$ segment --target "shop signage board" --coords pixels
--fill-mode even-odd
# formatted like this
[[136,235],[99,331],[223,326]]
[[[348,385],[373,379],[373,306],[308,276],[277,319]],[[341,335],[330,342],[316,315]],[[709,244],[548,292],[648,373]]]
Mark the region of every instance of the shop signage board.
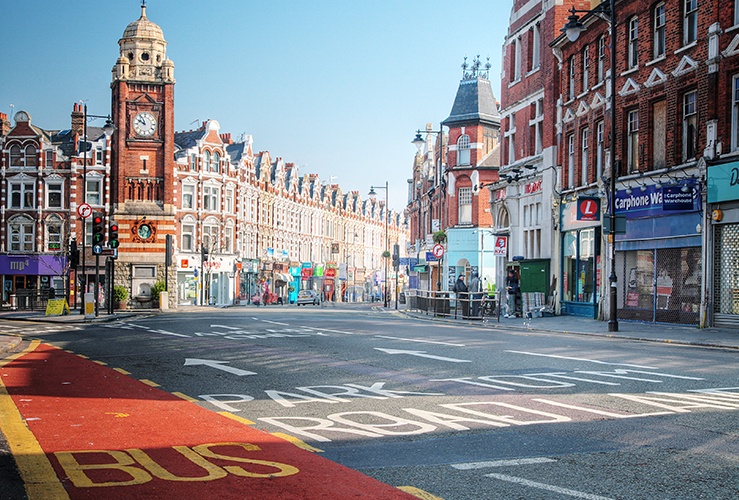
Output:
[[739,162],[733,162],[724,164],[710,166],[707,170],[707,177],[708,203],[717,203],[735,200],[739,200]]

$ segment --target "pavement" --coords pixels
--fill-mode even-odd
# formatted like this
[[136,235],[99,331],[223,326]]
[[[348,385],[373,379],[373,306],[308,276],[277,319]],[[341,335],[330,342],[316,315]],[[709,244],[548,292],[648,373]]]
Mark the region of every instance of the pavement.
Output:
[[[733,349],[739,349],[739,329],[731,328],[708,328],[700,329],[694,326],[619,320],[617,332],[608,332],[608,322],[575,316],[565,315],[534,318],[507,318],[501,317],[499,321],[494,318],[485,321],[460,319],[452,317],[439,317],[419,311],[409,310],[401,303],[396,310],[394,304],[390,303],[388,308],[368,302],[364,303],[332,303],[326,307],[335,307],[339,309],[369,309],[390,314],[400,314],[422,321],[450,322],[495,330],[526,330],[556,333],[602,336],[617,339],[667,343],[690,346]],[[114,321],[152,314],[173,314],[183,311],[203,311],[219,307],[215,306],[184,306],[175,310],[163,311],[152,309],[117,311],[110,315],[103,312],[93,319],[85,319],[79,310],[73,310],[71,314],[60,316],[45,316],[44,311],[0,311],[0,319],[54,323],[90,323]],[[11,351],[22,342],[20,337],[0,334],[0,353]],[[294,307],[290,305],[266,306],[273,308]],[[258,306],[248,305],[233,306],[251,308]]]

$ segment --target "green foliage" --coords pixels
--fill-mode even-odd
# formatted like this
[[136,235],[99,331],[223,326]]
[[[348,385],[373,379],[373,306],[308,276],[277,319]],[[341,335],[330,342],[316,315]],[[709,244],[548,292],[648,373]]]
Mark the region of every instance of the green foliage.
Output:
[[114,285],[113,290],[113,298],[115,302],[121,302],[127,300],[129,296],[127,288],[121,285]]
[[443,230],[433,233],[433,240],[435,243],[442,244],[446,242],[447,238],[446,232]]
[[160,293],[166,289],[166,285],[164,281],[157,281],[151,288],[151,292],[152,300],[155,304],[159,302]]
[[389,251],[384,251],[382,254],[382,258],[386,259],[390,258],[391,254]]

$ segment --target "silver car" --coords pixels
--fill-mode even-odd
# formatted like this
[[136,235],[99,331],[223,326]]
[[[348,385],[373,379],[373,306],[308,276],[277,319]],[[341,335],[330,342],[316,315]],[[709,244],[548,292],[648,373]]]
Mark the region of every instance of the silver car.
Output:
[[297,301],[296,300],[297,305],[304,305],[308,304],[319,305],[320,299],[316,291],[310,290],[302,290],[298,292]]

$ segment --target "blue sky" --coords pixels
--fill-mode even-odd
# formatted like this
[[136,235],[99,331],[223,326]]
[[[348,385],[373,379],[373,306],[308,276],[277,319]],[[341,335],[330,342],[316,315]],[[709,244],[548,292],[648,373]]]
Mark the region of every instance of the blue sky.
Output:
[[[490,77],[496,98],[500,96],[501,53],[510,13],[512,0],[462,0],[456,1],[418,0],[224,0],[217,2],[186,0],[148,0],[146,17],[160,26],[168,43],[167,55],[175,63],[175,130],[188,130],[207,119],[216,119],[236,139],[243,133],[253,135],[254,148],[299,165],[301,173],[316,173],[326,181],[333,175],[344,191],[358,190],[365,198],[370,186],[389,182],[390,207],[401,211],[405,206],[415,147],[410,143],[417,129],[432,121],[435,129],[449,115],[461,76],[464,57],[490,59]],[[65,1],[41,0],[1,0],[3,49],[0,53],[0,112],[27,110],[35,125],[47,129],[68,129],[73,103],[86,99],[89,114],[109,115],[111,70],[119,54],[118,41],[127,25],[139,17],[141,0]]]

